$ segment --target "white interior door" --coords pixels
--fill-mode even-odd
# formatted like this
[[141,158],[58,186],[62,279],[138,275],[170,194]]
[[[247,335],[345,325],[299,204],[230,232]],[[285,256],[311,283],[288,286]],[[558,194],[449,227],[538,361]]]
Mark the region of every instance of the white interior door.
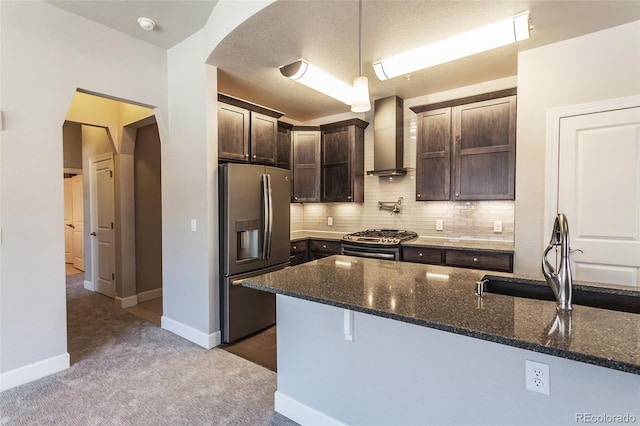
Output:
[[571,253],[575,280],[600,282],[636,286],[640,285],[640,107],[630,107],[616,110],[597,112],[561,118],[560,123],[559,150],[558,197],[557,201],[558,211],[566,214],[570,226],[571,249],[583,251]]
[[73,235],[72,239],[73,251],[72,262],[74,267],[84,272],[84,238],[83,185],[83,179],[82,175],[76,175],[71,178],[72,206],[72,227]]
[[93,279],[96,291],[112,298],[115,298],[115,272],[114,205],[113,160],[110,158],[93,161],[91,169],[91,183],[92,241]]
[[69,264],[73,263],[73,207],[72,178],[64,178],[64,229],[65,251],[65,263]]

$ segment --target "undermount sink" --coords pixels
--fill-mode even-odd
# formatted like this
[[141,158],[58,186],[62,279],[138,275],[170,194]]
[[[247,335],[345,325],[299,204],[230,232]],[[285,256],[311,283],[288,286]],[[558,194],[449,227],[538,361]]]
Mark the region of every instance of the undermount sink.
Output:
[[[640,291],[615,288],[601,287],[573,284],[573,304],[640,314]],[[543,281],[510,278],[487,275],[483,277],[485,292],[532,299],[555,301],[555,297],[550,287]]]

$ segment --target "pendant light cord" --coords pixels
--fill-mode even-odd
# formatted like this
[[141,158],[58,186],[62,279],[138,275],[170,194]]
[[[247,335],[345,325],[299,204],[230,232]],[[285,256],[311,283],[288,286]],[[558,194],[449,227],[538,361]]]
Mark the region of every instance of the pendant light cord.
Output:
[[362,0],[359,0],[359,74],[361,77],[362,73]]

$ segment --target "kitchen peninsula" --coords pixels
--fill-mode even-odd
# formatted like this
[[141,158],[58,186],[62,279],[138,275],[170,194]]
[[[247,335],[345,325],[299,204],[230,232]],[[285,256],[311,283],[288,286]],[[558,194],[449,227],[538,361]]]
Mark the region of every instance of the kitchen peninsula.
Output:
[[[478,298],[474,293],[475,283],[486,274],[478,270],[341,256],[334,256],[246,280],[243,285],[277,294],[278,352],[278,388],[275,398],[276,411],[302,424],[567,424],[576,422],[579,414],[628,415],[640,422],[640,315],[575,305],[571,320],[571,332],[557,339],[556,303],[494,294]],[[549,365],[549,395],[525,389],[525,360]]]

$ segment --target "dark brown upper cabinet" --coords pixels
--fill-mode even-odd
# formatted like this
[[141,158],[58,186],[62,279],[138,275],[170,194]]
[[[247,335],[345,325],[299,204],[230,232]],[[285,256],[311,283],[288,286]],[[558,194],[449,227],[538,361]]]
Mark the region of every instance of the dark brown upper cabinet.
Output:
[[291,133],[293,126],[290,124],[282,122],[278,122],[277,148],[276,153],[276,166],[281,168],[290,169],[291,155],[291,149],[292,139]]
[[515,194],[516,93],[516,88],[466,98],[411,108],[417,115],[416,186],[416,201],[438,200],[514,200]]
[[416,168],[416,200],[450,200],[451,150],[451,108],[444,108],[417,114],[417,145]]
[[293,127],[292,132],[292,152],[291,156],[292,184],[292,202],[320,202],[320,192],[321,182],[320,178],[321,168],[321,135],[319,127]]
[[219,160],[225,160],[249,162],[249,145],[250,113],[248,110],[231,105],[219,102],[218,105],[218,154]]
[[219,161],[250,162],[261,164],[277,165],[278,133],[278,120],[283,114],[272,110],[218,93],[218,153]]
[[320,126],[322,133],[322,159],[321,172],[322,190],[321,201],[326,202],[364,202],[364,130],[369,124],[361,119],[352,119]]
[[454,200],[492,200],[515,199],[515,154],[516,132],[516,95],[460,106],[453,108],[454,139],[453,152]]

